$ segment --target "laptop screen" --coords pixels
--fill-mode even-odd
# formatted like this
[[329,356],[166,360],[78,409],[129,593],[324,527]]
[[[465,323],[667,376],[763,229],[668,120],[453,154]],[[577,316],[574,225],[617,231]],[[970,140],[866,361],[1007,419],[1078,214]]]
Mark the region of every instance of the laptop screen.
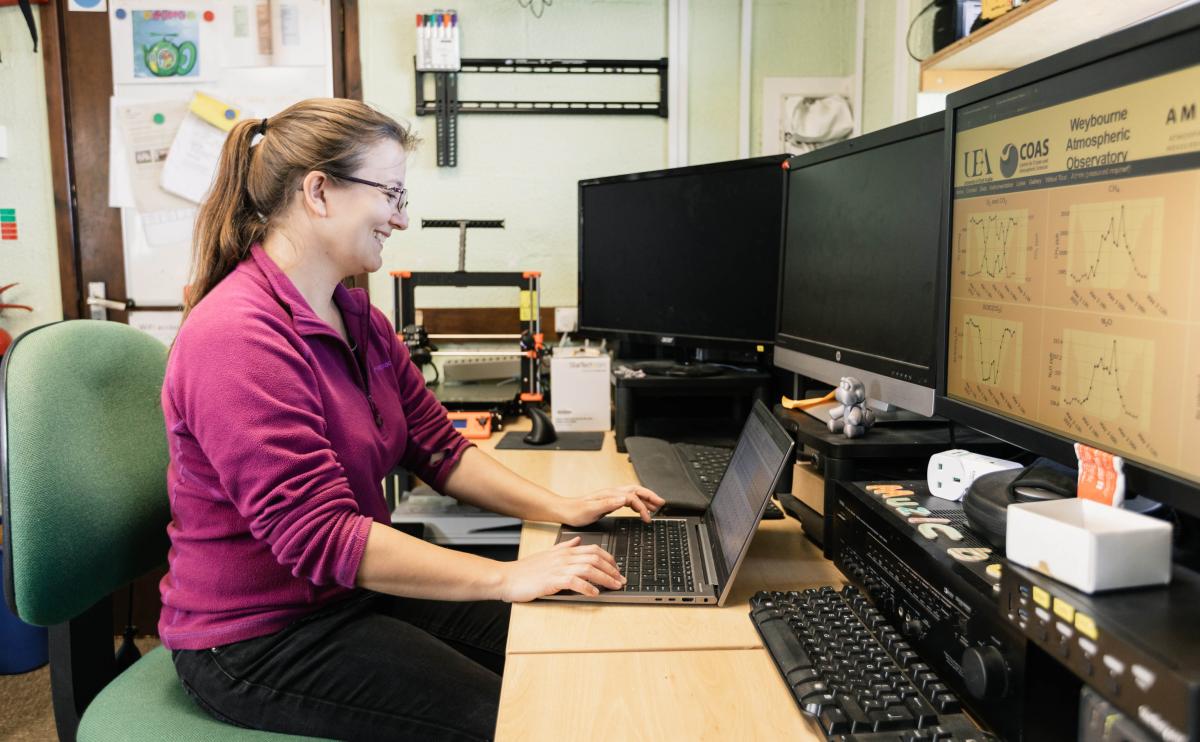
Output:
[[733,570],[742,552],[748,545],[756,529],[760,513],[774,486],[791,448],[790,437],[760,401],[754,405],[708,511],[726,570]]

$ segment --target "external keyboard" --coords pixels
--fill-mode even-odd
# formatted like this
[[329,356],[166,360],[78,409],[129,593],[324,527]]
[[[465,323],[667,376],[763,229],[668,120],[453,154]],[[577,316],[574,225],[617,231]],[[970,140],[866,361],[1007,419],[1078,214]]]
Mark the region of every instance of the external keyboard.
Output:
[[621,573],[628,580],[622,591],[628,592],[685,592],[694,590],[694,581],[686,528],[687,524],[685,520],[655,519],[648,524],[635,518],[618,519],[612,543],[612,554]]
[[[667,512],[674,514],[703,514],[711,501],[732,455],[732,449],[720,447],[685,443],[671,443],[661,439],[637,436],[626,438],[626,446],[640,483],[667,499]],[[777,519],[785,516],[774,503],[769,501],[763,519]]]
[[856,588],[848,585],[839,590],[830,586],[787,592],[759,592],[751,598],[751,618],[772,658],[801,710],[814,717],[828,739],[868,742],[927,742],[935,740],[997,740],[994,736],[979,730],[962,711],[960,700]]

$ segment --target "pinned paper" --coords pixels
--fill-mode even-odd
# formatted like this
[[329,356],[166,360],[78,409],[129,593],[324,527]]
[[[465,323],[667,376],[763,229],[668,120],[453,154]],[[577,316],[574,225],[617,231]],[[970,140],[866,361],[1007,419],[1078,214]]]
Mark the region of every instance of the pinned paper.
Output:
[[197,92],[188,106],[188,112],[179,128],[171,145],[162,174],[161,184],[164,189],[197,204],[201,202],[214,179],[222,148],[229,131],[241,116],[241,107],[221,101],[204,93]]
[[236,106],[224,103],[204,93],[197,92],[189,105],[189,111],[195,114],[202,120],[227,132],[231,130],[233,126],[241,117],[241,109]]
[[16,214],[16,210],[11,208],[0,208],[0,240],[18,240],[18,228]]
[[211,78],[216,65],[206,59],[217,55],[215,13],[210,8],[211,3],[202,3],[195,0],[177,0],[167,3],[154,3],[137,0],[113,8],[110,14],[110,26],[114,83],[193,83]]

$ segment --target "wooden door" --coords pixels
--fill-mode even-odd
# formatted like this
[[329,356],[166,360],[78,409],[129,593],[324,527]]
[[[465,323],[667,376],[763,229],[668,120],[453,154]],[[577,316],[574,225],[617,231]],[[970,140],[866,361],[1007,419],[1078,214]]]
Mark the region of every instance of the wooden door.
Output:
[[[126,296],[124,257],[120,210],[108,206],[108,190],[110,119],[109,100],[113,92],[108,13],[66,12],[67,0],[56,0],[40,8],[44,49],[44,58],[63,313],[68,320],[91,316],[86,302],[89,282],[105,282],[107,297],[123,301]],[[332,60],[335,96],[362,100],[357,0],[331,0]],[[112,320],[127,321],[124,311],[109,316]],[[366,275],[356,277],[354,284],[366,287]],[[138,306],[142,309],[169,308]]]

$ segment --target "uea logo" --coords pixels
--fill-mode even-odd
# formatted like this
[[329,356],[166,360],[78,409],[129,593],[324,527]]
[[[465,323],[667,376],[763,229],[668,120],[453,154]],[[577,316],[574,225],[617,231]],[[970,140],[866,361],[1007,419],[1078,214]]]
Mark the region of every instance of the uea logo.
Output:
[[1020,161],[1049,156],[1050,151],[1048,138],[1038,141],[1026,142],[1018,147],[1011,143],[1005,145],[1002,149],[1000,167],[1003,177],[1012,177],[1016,172]]

